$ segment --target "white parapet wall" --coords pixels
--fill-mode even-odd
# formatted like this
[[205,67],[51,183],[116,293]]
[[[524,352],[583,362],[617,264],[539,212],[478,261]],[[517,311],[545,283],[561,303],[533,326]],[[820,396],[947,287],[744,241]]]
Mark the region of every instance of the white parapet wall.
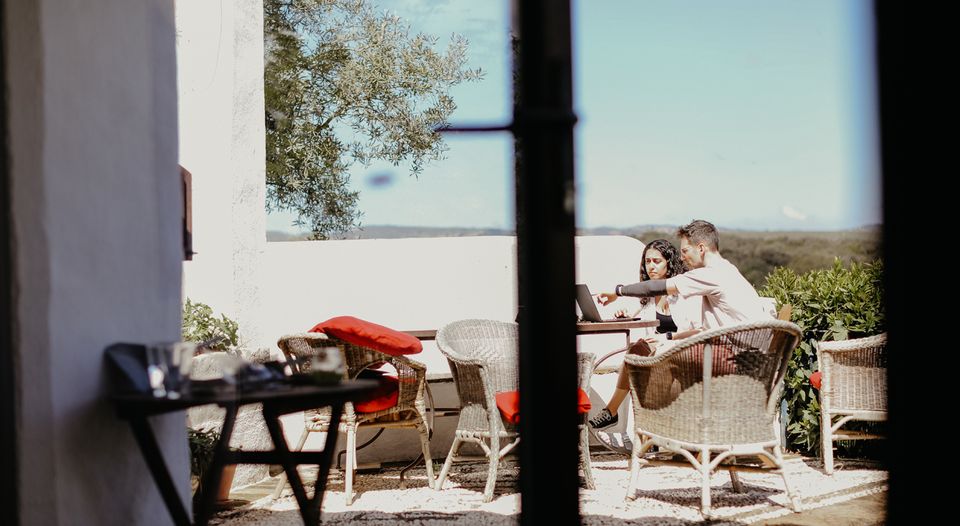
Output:
[[[263,307],[262,331],[275,337],[307,330],[317,323],[334,316],[351,315],[400,330],[435,329],[458,319],[479,318],[513,321],[516,315],[516,238],[501,236],[495,237],[423,238],[403,239],[287,242],[267,243],[261,292]],[[586,283],[595,292],[609,290],[614,284],[638,281],[643,243],[626,236],[586,236],[577,238],[577,283]],[[359,462],[386,462],[413,458],[420,452],[415,433],[403,430],[391,430],[359,454]],[[449,367],[433,342],[424,342],[424,352],[413,357],[426,365],[431,378],[449,376]],[[601,355],[624,344],[623,335],[594,335],[578,337],[580,349]],[[455,418],[438,419],[432,447],[435,456],[444,456],[450,444]],[[438,379],[434,384],[437,407],[455,407],[459,404],[452,384]],[[595,378],[594,405],[599,404],[612,392],[615,374]],[[284,420],[289,442],[295,444],[302,430],[302,415],[290,415]],[[624,300],[600,310],[606,316],[636,300]],[[321,434],[313,434],[306,447],[320,447]],[[368,435],[362,434],[357,438],[361,444]],[[623,361],[620,355],[611,364]],[[571,319],[576,308],[571,304]]]

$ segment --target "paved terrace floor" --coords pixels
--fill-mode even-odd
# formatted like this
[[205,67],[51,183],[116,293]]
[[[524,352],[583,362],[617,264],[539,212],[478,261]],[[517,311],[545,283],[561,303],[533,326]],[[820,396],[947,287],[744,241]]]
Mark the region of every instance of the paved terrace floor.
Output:
[[[500,470],[494,500],[488,504],[481,501],[487,466],[481,462],[455,464],[442,491],[430,490],[426,484],[425,469],[411,470],[406,489],[399,489],[399,467],[387,466],[378,472],[359,473],[355,480],[356,500],[350,507],[344,503],[342,474],[333,470],[324,500],[323,524],[360,524],[381,525],[401,523],[430,525],[471,524],[512,525],[518,522],[517,464],[509,461]],[[888,473],[875,463],[848,461],[832,476],[824,475],[819,459],[787,456],[788,476],[803,500],[803,511],[795,513],[786,508],[781,477],[771,473],[741,473],[745,493],[734,493],[726,473],[714,474],[712,489],[714,517],[710,524],[816,525],[827,524],[844,526],[884,524]],[[624,496],[629,474],[624,456],[595,451],[593,458],[593,472],[597,485],[595,490],[581,490],[582,523],[590,525],[650,524],[688,524],[702,522],[698,507],[700,500],[699,480],[695,471],[688,467],[660,466],[642,468],[637,500],[625,503]],[[278,479],[268,479],[260,483],[234,491],[231,495],[232,508],[220,512],[212,524],[277,526],[302,523],[288,487],[279,499],[270,498]],[[315,469],[304,471],[305,480],[315,479]]]

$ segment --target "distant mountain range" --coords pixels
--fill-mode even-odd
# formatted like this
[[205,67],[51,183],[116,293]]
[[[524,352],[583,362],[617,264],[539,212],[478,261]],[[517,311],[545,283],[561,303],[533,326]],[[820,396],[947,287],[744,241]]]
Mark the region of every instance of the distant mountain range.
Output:
[[[377,225],[368,225],[361,228],[349,231],[342,239],[388,239],[434,237],[504,236],[516,235],[513,230],[492,228],[444,227]],[[639,237],[643,234],[662,233],[671,237],[678,225],[637,225],[629,227],[603,227],[578,229],[578,235],[622,235]],[[267,231],[267,241],[300,241],[309,239],[309,233],[294,234],[278,231]],[[844,232],[857,233],[872,233],[879,236],[881,227],[877,224],[853,229],[830,232],[803,232],[804,235],[833,235]],[[722,228],[720,232],[757,233],[772,234],[772,232],[732,229]],[[799,232],[777,232],[777,234],[786,235]]]

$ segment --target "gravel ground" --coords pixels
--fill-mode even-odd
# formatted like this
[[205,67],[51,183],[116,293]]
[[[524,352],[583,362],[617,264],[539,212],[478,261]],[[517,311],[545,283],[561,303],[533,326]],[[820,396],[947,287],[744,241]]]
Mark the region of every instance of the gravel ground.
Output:
[[[402,523],[420,525],[513,525],[517,523],[520,499],[517,490],[518,467],[510,463],[500,470],[494,501],[486,503],[481,502],[487,468],[481,463],[459,463],[454,465],[442,491],[428,489],[424,469],[412,470],[405,489],[399,489],[399,471],[387,470],[378,474],[359,474],[355,479],[356,498],[352,506],[345,506],[342,477],[337,472],[332,475],[324,498],[322,523],[327,524],[358,524],[381,525]],[[581,490],[582,523],[587,525],[644,524],[684,524],[701,521],[699,478],[692,468],[672,466],[646,467],[642,469],[636,501],[624,501],[629,474],[626,459],[617,456],[595,455],[592,471],[598,487],[594,490]],[[831,477],[823,474],[817,460],[797,457],[787,462],[788,476],[806,511],[886,490],[887,472],[868,465],[847,465]],[[712,488],[713,524],[743,524],[790,514],[780,476],[772,473],[740,473],[745,492],[733,493],[727,473],[714,474]],[[280,499],[261,498],[240,509],[220,514],[212,523],[222,525],[273,525],[302,524],[295,502],[288,489]]]

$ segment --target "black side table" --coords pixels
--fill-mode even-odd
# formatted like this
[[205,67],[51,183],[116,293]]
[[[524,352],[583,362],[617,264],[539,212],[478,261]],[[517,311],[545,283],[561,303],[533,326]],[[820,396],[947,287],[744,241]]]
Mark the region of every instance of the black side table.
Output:
[[[189,516],[179,497],[148,420],[151,416],[209,404],[216,404],[226,411],[219,441],[216,446],[212,462],[204,477],[196,515],[196,524],[205,525],[210,518],[224,466],[230,464],[278,464],[283,467],[298,503],[301,515],[306,525],[319,523],[321,502],[337,438],[338,426],[344,403],[357,400],[374,389],[378,382],[371,380],[354,380],[331,386],[293,385],[283,382],[276,382],[251,389],[220,389],[201,394],[186,394],[177,399],[157,398],[148,393],[120,394],[112,396],[119,418],[129,421],[137,442],[174,522],[178,526],[191,524]],[[284,438],[279,418],[283,414],[325,406],[331,407],[330,424],[323,451],[318,452],[291,452]],[[271,451],[245,451],[231,452],[228,447],[239,408],[248,404],[262,404],[262,412],[274,446]],[[301,464],[319,464],[319,471],[313,498],[308,498],[296,467]]]

